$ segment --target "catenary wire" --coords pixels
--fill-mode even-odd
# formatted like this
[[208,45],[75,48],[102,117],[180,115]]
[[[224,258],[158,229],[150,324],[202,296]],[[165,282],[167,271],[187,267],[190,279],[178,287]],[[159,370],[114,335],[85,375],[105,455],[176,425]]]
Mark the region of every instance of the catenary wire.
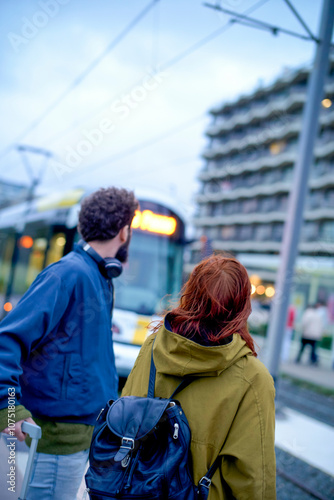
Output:
[[167,170],[184,165],[189,163],[200,162],[200,159],[197,154],[196,156],[192,156],[187,158],[181,158],[172,160],[166,163],[161,164],[152,166],[150,168],[146,169],[145,167],[140,169],[140,171],[133,172],[131,173],[132,179],[136,177],[136,175],[140,175],[142,177],[141,178],[146,176],[154,172],[162,167],[166,170]]
[[[171,68],[172,66],[201,48],[201,47],[220,35],[226,31],[233,26],[234,22],[233,20],[229,20],[226,24],[211,33],[175,56],[166,62],[159,66],[159,71],[164,71]],[[270,0],[260,0],[251,7],[244,12],[247,14],[249,14],[253,12],[269,1]],[[57,135],[57,139],[74,128],[76,128],[77,124],[91,116],[92,116],[92,112],[83,117],[77,122],[63,133]],[[98,111],[94,111],[94,115],[99,113],[117,99],[118,95],[114,95],[113,98],[103,105],[103,107],[98,109]],[[131,91],[134,87],[142,82],[142,78],[121,93]],[[108,156],[105,160],[105,162],[109,161],[110,157]],[[85,172],[87,171],[88,165],[85,170]],[[82,172],[78,172],[78,176]],[[94,166],[97,166],[97,162]]]
[[[232,27],[234,23],[234,20],[229,20],[224,26],[219,28],[178,54],[159,66],[159,71],[164,71],[171,68],[174,65],[183,59],[190,55],[215,38],[216,38]],[[48,139],[44,144],[48,145],[59,139],[75,128],[85,120],[90,117],[95,116],[107,108],[115,100],[120,97],[120,94],[116,94],[109,100],[96,110],[95,110],[84,115],[63,131]],[[245,14],[249,14],[253,12],[269,1],[270,0],[260,0],[244,12]],[[134,87],[142,83],[143,77],[142,77],[122,92],[122,94],[130,92]]]
[[314,41],[318,42],[318,40],[313,34],[308,26],[298,12],[290,1],[291,0],[284,0],[285,2],[298,20],[305,30]]
[[159,51],[160,33],[161,12],[160,11],[161,1],[154,10],[153,13],[152,37],[152,52],[151,56],[152,62],[152,68],[156,71],[157,71]]
[[220,11],[228,15],[233,16],[233,22],[243,22],[250,23],[254,29],[255,28],[266,29],[274,34],[283,33],[304,40],[315,40],[313,36],[306,36],[290,30],[288,30],[279,26],[272,25],[270,24],[254,18],[251,18],[244,14],[240,14],[234,11],[229,10],[222,7],[218,5],[206,3],[205,1],[204,6],[205,6],[215,10]]
[[67,88],[44,110],[42,114],[33,121],[13,142],[13,144],[9,145],[0,155],[0,160],[12,149],[14,145],[22,140],[42,122],[50,112],[58,106],[62,102],[64,98],[83,82],[83,81],[107,55],[111,50],[115,48],[118,44],[138,23],[151,9],[160,0],[153,0],[148,3],[144,9],[138,14],[132,20],[111,42],[101,54],[95,58],[81,74],[75,78]]
[[[95,163],[79,170],[81,171],[76,173],[78,175],[82,175],[86,173],[99,168],[103,166],[108,163],[122,160],[127,157],[131,155],[156,144],[192,126],[202,119],[207,118],[207,116],[205,113],[201,113],[201,114],[189,120],[182,124],[172,128],[165,132],[146,141],[144,141],[132,147],[118,153],[109,156]],[[132,171],[126,171],[121,174],[130,174]],[[73,177],[76,177],[75,172]]]
[[[197,50],[203,45],[207,43],[229,29],[233,24],[233,20],[229,20],[223,27],[216,30],[193,45],[168,61],[164,65],[164,69],[165,69],[170,67]],[[132,154],[151,145],[153,145],[163,139],[173,135],[173,130],[169,130],[159,139],[149,141],[145,141],[145,143],[136,145],[131,151]],[[260,0],[251,7],[243,12],[249,14],[253,12],[269,1],[270,0]],[[120,160],[125,157],[126,152],[122,152],[122,156],[117,159],[112,156],[113,161]],[[90,166],[87,166],[85,170],[78,172],[77,176],[87,172]],[[81,117],[71,128],[75,128],[82,119]],[[92,168],[99,168],[100,165],[97,163],[93,164]],[[104,164],[110,161],[111,156],[104,160]],[[176,131],[179,131],[183,124],[180,126],[176,127]],[[142,79],[141,79],[137,83],[141,83]],[[129,89],[130,91],[133,87],[133,85]],[[106,105],[102,106],[104,110]],[[65,132],[69,132],[67,128]],[[60,136],[64,136],[63,132]],[[100,108],[98,112],[102,111]],[[115,96],[112,101],[116,98]],[[89,116],[91,116],[90,112]],[[58,134],[57,138],[59,138]]]

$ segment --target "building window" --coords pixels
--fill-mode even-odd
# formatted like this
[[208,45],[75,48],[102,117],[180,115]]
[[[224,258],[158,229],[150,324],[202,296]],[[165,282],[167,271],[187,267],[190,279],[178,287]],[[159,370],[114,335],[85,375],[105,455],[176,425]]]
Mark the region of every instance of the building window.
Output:
[[313,178],[317,178],[321,176],[329,174],[334,173],[334,163],[332,159],[332,161],[320,160],[313,165],[311,172],[311,174]]
[[250,198],[252,199],[247,199],[242,202],[242,212],[246,214],[256,212],[258,208],[258,199],[256,198]]
[[330,242],[334,242],[334,221],[325,221],[321,224],[320,231],[320,239],[323,241]]
[[198,250],[192,250],[191,255],[191,263],[196,264],[200,262],[201,258],[201,252]]
[[327,207],[334,208],[334,189],[332,188],[330,189],[328,189],[325,193],[325,203]]
[[232,178],[231,179],[231,185],[232,189],[236,189],[244,187],[244,183],[243,178],[242,176],[237,176]]
[[313,221],[305,221],[302,227],[302,235],[301,237],[303,241],[315,241],[318,239],[319,227],[318,223]]
[[260,224],[262,225],[258,225],[255,230],[255,239],[258,241],[263,241],[270,240],[271,238],[272,226],[269,224]]
[[213,203],[212,215],[214,216],[218,216],[222,214],[223,212],[223,204],[221,203],[215,203],[214,205]]
[[272,184],[280,181],[281,179],[282,174],[280,169],[276,168],[277,169],[271,169],[264,172],[262,177],[263,181],[263,183],[268,184]]
[[216,169],[216,162],[211,160],[207,162],[206,169],[208,171],[212,171]]
[[288,200],[289,198],[287,194],[282,194],[284,195],[279,195],[277,198],[277,210],[284,212],[286,212],[288,207]]
[[314,209],[318,208],[324,204],[324,193],[320,191],[312,191],[309,193],[308,202],[308,208],[310,209]]
[[235,238],[236,234],[236,227],[234,226],[224,226],[221,231],[221,235],[223,240],[232,240]]
[[253,233],[253,229],[252,225],[241,225],[243,226],[239,226],[238,233],[238,239],[242,241],[246,241],[252,239]]
[[216,239],[220,234],[219,227],[218,229],[215,225],[214,227],[211,227],[207,228],[206,233],[206,235],[210,241],[211,240]]
[[263,213],[264,212],[269,212],[275,210],[277,205],[277,198],[273,196],[269,196],[271,197],[267,197],[259,198],[259,211]]
[[272,240],[277,241],[282,241],[284,225],[283,223],[274,223],[272,226]]
[[272,155],[276,155],[281,153],[286,147],[286,142],[284,141],[274,141],[276,142],[272,142],[269,147],[269,150]]
[[287,167],[283,169],[282,169],[281,173],[282,175],[281,180],[284,182],[288,182],[292,181],[293,177],[293,167]]
[[228,192],[232,190],[232,184],[229,179],[224,179],[226,180],[221,181],[221,191],[224,192]]
[[231,215],[239,212],[240,210],[240,203],[238,200],[234,200],[227,203],[225,205],[224,213],[227,215]]

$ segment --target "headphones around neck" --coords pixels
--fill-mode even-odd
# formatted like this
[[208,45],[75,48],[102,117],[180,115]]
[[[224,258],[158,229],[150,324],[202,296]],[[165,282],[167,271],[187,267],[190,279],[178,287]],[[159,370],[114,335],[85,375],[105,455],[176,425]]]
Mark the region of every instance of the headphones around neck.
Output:
[[101,273],[106,279],[110,279],[119,277],[123,270],[122,264],[118,259],[114,258],[104,258],[99,255],[88,243],[83,240],[79,240],[78,244],[98,265],[99,269]]

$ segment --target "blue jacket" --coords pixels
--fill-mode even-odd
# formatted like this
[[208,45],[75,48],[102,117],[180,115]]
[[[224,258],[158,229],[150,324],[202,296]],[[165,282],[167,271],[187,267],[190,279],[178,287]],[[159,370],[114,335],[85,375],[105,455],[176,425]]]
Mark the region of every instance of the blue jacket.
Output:
[[75,245],[74,250],[57,262],[49,266],[41,272],[15,308],[0,324],[0,410],[8,406],[8,387],[14,387],[16,394],[16,404],[23,404],[34,416],[59,422],[74,422],[94,425],[97,415],[107,400],[117,398],[118,378],[115,366],[111,327],[111,316],[113,301],[112,284],[102,276],[95,261],[79,246]]

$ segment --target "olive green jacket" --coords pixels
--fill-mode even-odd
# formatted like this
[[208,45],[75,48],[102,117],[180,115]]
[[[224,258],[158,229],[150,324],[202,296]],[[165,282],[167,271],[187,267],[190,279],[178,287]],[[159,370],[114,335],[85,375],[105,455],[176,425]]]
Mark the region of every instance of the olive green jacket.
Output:
[[151,335],[144,343],[131,373],[121,395],[147,396],[152,344],[156,336],[153,353],[157,372],[155,388],[155,396],[169,398],[183,376],[190,375],[199,377],[177,395],[186,416],[192,432],[191,448],[193,463],[193,472],[195,484],[203,476],[219,454],[222,458],[220,470],[215,472],[210,489],[209,500],[222,500],[235,498],[239,500],[272,500],[276,499],[274,433],[275,428],[274,387],[272,378],[263,364],[252,355],[251,351],[239,335],[234,333],[232,342],[226,345],[210,347],[202,346],[162,327],[156,335]]

